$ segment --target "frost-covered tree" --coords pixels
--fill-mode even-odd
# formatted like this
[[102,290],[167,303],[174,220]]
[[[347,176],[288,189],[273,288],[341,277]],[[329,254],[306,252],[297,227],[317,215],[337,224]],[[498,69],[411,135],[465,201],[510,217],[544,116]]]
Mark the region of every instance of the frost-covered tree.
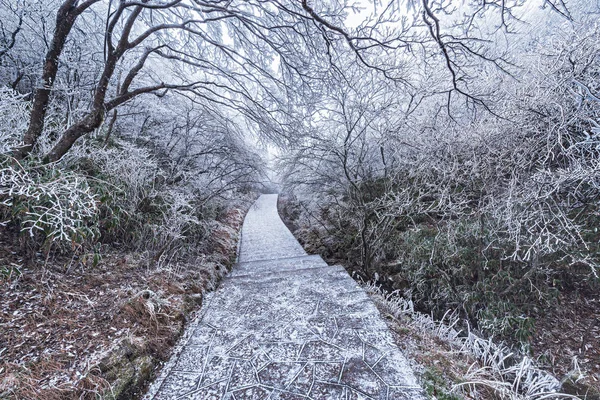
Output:
[[[266,135],[272,137],[288,137],[293,134],[295,113],[290,104],[301,105],[313,96],[311,92],[331,69],[340,71],[349,56],[356,65],[376,71],[385,79],[390,79],[409,92],[423,85],[423,75],[418,71],[443,70],[442,79],[431,92],[451,98],[456,95],[475,105],[487,107],[486,93],[472,89],[471,78],[490,68],[508,72],[511,66],[503,51],[496,48],[503,35],[497,32],[491,41],[484,35],[495,23],[508,29],[524,6],[520,3],[487,2],[457,8],[449,2],[413,1],[407,7],[394,1],[384,4],[377,2],[361,12],[351,1],[311,4],[307,1],[243,2],[184,0],[173,1],[109,2],[75,0],[60,2],[14,2],[5,0],[3,10],[7,22],[2,29],[6,51],[13,49],[19,39],[35,46],[44,53],[39,82],[33,82],[34,91],[29,126],[15,154],[21,158],[30,153],[42,135],[49,106],[58,89],[68,97],[78,90],[85,101],[61,130],[48,153],[43,155],[46,161],[58,161],[79,138],[97,129],[110,111],[140,95],[151,93],[161,95],[168,91],[178,90],[236,110],[259,125]],[[42,27],[26,32],[20,28],[24,17],[31,24],[41,15]],[[23,73],[15,63],[13,87]],[[560,11],[562,6],[546,1],[542,3]],[[47,19],[55,10],[56,15],[53,23]],[[361,21],[352,27],[351,18]]]
[[[523,315],[535,305],[551,300],[558,280],[592,282],[598,275],[596,223],[599,209],[597,177],[598,87],[598,4],[586,2],[461,2],[425,1],[413,3],[413,9],[420,10],[424,31],[416,51],[413,43],[412,80],[381,86],[371,83],[371,75],[345,73],[338,93],[326,93],[340,105],[350,98],[354,108],[347,108],[348,119],[339,117],[339,108],[325,107],[310,120],[305,138],[284,157],[288,187],[295,192],[312,229],[300,232],[305,240],[333,259],[345,258],[355,270],[394,289],[401,289],[424,307],[442,313],[448,308],[457,308],[473,322],[496,332],[514,334],[526,341],[532,321]],[[375,117],[365,130],[356,110],[366,110]],[[388,114],[388,104],[376,98],[393,99],[394,111]],[[351,135],[348,126],[358,128]]]

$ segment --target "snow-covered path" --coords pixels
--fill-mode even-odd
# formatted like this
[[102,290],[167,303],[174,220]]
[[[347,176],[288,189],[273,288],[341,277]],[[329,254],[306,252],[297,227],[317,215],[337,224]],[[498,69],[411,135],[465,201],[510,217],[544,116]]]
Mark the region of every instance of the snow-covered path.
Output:
[[329,267],[319,256],[307,255],[280,219],[276,207],[277,195],[264,195],[259,198],[246,217],[242,231],[239,262],[217,290],[207,297],[198,319],[192,325],[177,354],[150,389],[147,399],[237,399],[324,399],[420,399],[424,397],[406,360],[396,345],[378,311],[365,293],[340,266]]

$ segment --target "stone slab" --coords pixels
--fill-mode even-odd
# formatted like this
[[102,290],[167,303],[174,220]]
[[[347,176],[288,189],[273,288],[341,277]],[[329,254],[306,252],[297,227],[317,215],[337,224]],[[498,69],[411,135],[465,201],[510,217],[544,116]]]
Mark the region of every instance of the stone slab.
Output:
[[308,255],[279,217],[277,209],[277,195],[262,195],[254,204],[246,215],[242,229],[239,262],[285,258]]
[[255,275],[276,274],[280,272],[284,272],[307,269],[328,267],[319,255],[307,255],[296,257],[275,259],[269,260],[261,260],[246,262],[241,262],[236,264],[228,276],[228,278],[246,275]]

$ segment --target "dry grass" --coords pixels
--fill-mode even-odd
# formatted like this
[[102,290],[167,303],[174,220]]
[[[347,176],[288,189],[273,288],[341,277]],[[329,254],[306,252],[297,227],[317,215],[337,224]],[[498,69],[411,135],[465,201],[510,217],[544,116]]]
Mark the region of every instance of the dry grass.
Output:
[[441,321],[435,321],[429,316],[415,311],[411,302],[393,294],[388,294],[377,286],[366,282],[364,286],[386,319],[399,345],[411,361],[429,395],[435,398],[452,400],[456,399],[525,400],[560,399],[579,399],[580,397],[561,392],[559,381],[550,374],[539,367],[531,358],[513,353],[509,348],[496,344],[491,340],[485,340],[470,332],[462,333],[455,328],[458,320],[455,316],[449,315]]
[[105,365],[115,362],[109,357],[122,353],[123,357],[148,356],[155,362],[167,360],[192,311],[201,305],[203,292],[212,289],[234,259],[236,250],[236,234],[243,220],[243,212],[232,210],[214,230],[214,253],[184,264],[173,265],[166,269],[151,269],[145,256],[115,251],[103,254],[100,262],[96,266],[86,265],[81,260],[59,259],[44,264],[43,256],[28,263],[13,250],[12,242],[6,235],[0,239],[0,267],[7,265],[0,277],[0,398],[42,400],[65,399],[94,399],[109,394],[115,385],[114,371]]
[[558,306],[549,312],[540,311],[539,315],[536,315],[536,332],[531,345],[532,351],[542,364],[557,376],[563,377],[573,373],[578,369],[582,372],[580,376],[573,376],[581,382],[600,391],[600,293],[583,292],[576,290],[560,294]]

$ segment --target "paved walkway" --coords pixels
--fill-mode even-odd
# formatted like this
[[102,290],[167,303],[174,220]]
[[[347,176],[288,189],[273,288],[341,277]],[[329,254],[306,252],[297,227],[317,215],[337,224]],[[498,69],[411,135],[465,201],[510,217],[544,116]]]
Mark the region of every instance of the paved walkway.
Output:
[[206,300],[199,317],[189,330],[177,356],[166,366],[145,398],[154,400],[179,399],[223,399],[232,400],[253,399],[319,400],[336,399],[424,399],[413,374],[374,305],[363,291],[340,266],[330,267],[318,256],[307,255],[280,219],[276,207],[277,195],[262,195],[250,210],[243,225],[239,262],[217,290]]

